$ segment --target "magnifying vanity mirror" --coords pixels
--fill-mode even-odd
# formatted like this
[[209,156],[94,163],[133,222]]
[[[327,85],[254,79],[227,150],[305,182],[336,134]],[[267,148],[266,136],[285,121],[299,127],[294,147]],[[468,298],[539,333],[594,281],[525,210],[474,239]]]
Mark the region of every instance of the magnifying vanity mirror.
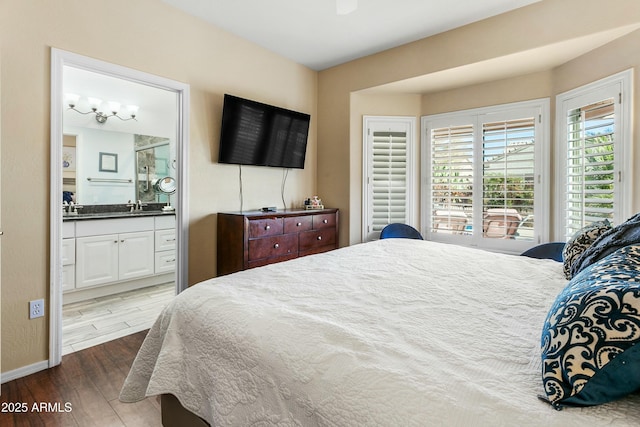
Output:
[[168,176],[161,179],[157,180],[154,185],[154,189],[159,193],[165,194],[167,197],[167,205],[162,209],[165,211],[171,211],[175,209],[171,205],[170,196],[176,192],[176,182],[174,178],[170,176]]

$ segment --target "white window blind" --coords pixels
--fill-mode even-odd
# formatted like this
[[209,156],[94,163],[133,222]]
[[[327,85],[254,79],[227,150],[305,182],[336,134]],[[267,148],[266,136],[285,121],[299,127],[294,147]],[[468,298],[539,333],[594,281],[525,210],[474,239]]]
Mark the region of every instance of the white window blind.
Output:
[[384,227],[391,223],[400,223],[413,224],[411,211],[412,201],[412,158],[413,130],[416,118],[365,117],[364,130],[365,134],[364,169],[365,174],[364,203],[363,221],[365,240],[377,238]]
[[429,227],[432,232],[455,234],[461,234],[472,225],[473,186],[474,182],[473,171],[474,138],[472,125],[462,125],[438,128],[431,130],[431,175],[430,179],[431,193],[431,202],[433,213]]
[[483,236],[491,238],[508,238],[526,240],[532,240],[534,236],[534,215],[535,163],[535,117],[531,117],[512,120],[482,123],[483,143]]
[[549,100],[543,99],[423,117],[422,125],[425,131],[423,151],[427,174],[423,180],[424,220],[428,239],[481,247],[493,250],[517,253],[548,239],[548,181],[544,178],[548,169],[548,122],[545,118],[549,110]]
[[606,219],[614,225],[622,223],[633,214],[633,187],[632,126],[632,91],[633,70],[630,69],[557,95],[556,106],[558,128],[557,161],[558,167],[556,172],[558,193],[556,219],[558,240],[566,240],[582,228],[594,222]]
[[592,222],[605,219],[613,221],[614,209],[614,191],[615,181],[614,168],[615,102],[612,97],[598,102],[568,111],[567,124],[567,155],[566,212],[565,235],[569,237],[584,226]]
[[405,132],[379,131],[373,131],[372,173],[373,211],[372,231],[379,232],[387,224],[396,222],[405,223],[407,214],[406,210],[407,188],[406,170],[407,166],[407,141]]

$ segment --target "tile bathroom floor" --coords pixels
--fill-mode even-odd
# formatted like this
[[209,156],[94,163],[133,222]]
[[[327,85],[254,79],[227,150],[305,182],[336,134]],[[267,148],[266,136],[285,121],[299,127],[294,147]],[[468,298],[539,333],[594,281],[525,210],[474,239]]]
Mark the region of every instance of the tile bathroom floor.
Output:
[[62,331],[63,335],[62,350],[63,355],[75,352],[150,328],[162,310],[175,295],[175,284],[171,282],[166,284],[158,285],[131,291],[63,305],[63,322]]

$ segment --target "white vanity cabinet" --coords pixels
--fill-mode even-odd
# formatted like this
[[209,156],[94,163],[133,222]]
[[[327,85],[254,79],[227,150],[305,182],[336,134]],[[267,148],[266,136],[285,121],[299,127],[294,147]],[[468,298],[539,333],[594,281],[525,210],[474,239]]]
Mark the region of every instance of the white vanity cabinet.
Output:
[[73,220],[63,222],[62,262],[63,266],[63,289],[65,296],[65,303],[74,302],[106,295],[174,281],[175,261],[175,215],[159,215],[153,216]]
[[[64,225],[73,224],[73,239],[64,237],[63,242],[63,270],[68,271],[69,279],[64,280],[65,301],[71,302],[168,282],[173,280],[170,274],[159,274],[156,267],[157,246],[156,237],[156,220],[154,216],[96,219],[85,219],[65,222]],[[175,226],[175,219],[171,218],[163,221]],[[169,230],[175,234],[175,229]]]
[[152,275],[155,273],[154,264],[154,231],[149,231],[82,237],[76,238],[76,288],[81,288]]

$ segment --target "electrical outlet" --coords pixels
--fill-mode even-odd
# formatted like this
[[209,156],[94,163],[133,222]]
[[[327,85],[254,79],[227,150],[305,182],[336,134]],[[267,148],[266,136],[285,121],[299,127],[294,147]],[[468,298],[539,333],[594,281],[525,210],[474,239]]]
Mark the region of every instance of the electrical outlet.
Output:
[[34,300],[29,302],[29,318],[32,319],[45,316],[44,315],[44,299],[37,299],[39,300]]

